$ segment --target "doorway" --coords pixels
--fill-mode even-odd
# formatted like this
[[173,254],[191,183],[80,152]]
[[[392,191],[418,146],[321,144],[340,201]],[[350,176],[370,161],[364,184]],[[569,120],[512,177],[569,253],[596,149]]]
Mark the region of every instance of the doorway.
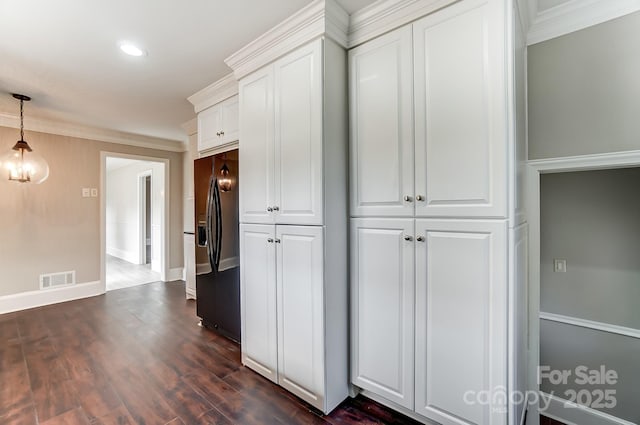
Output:
[[166,246],[167,202],[166,196],[167,167],[166,160],[128,155],[103,153],[102,170],[103,197],[102,208],[102,273],[105,290],[109,291],[164,280],[166,276]]

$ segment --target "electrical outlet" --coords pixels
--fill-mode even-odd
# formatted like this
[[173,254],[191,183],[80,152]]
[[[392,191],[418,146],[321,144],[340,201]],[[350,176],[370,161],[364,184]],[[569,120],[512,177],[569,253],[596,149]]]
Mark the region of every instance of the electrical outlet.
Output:
[[554,259],[554,272],[565,273],[567,272],[567,267],[566,260],[562,259]]
[[90,197],[90,188],[82,188],[82,197]]
[[98,189],[96,188],[91,188],[91,197],[98,197]]

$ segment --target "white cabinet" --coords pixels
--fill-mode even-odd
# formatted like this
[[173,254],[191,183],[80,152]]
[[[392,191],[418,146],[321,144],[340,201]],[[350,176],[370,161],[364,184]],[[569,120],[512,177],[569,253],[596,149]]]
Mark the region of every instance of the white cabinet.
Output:
[[351,219],[351,260],[352,338],[351,365],[352,382],[360,387],[374,392],[408,409],[413,409],[414,393],[414,219]]
[[416,279],[415,412],[446,425],[496,424],[503,423],[505,415],[490,403],[468,402],[477,400],[478,395],[485,391],[493,397],[506,383],[507,327],[507,225],[505,220],[488,221],[480,220],[437,220],[417,219],[416,224]]
[[402,216],[504,218],[508,216],[508,140],[504,19],[501,5],[495,0],[464,0],[442,9],[411,24],[350,50],[351,115],[351,216]]
[[238,108],[238,96],[234,96],[222,102],[200,112],[197,119],[198,123],[198,150],[203,151],[225,145],[238,140],[239,135]]
[[316,407],[323,409],[324,379],[324,316],[323,229],[319,226],[277,226],[276,232],[278,340],[278,384]]
[[[325,271],[327,264],[324,253],[326,248],[323,226],[266,225],[241,224],[241,283],[242,359],[243,364],[275,382],[320,410],[328,412],[347,396],[347,376],[339,374],[332,358],[335,354],[346,356],[346,331],[328,327],[334,314],[346,322],[346,287],[328,281]],[[341,389],[336,395],[336,390],[340,385]]]
[[323,224],[323,72],[322,52],[323,40],[318,40],[300,48],[270,65],[244,78],[239,84],[241,133],[240,160],[243,165],[240,170],[240,178],[243,187],[240,206],[243,222],[318,225]]
[[195,239],[195,235],[191,234],[184,234],[184,266],[185,290],[187,299],[196,299],[196,280]]
[[423,199],[416,202],[416,215],[438,217],[454,216],[465,217],[507,217],[507,147],[505,63],[504,44],[504,19],[497,1],[477,0],[464,0],[413,23],[414,55],[416,196]]
[[277,334],[276,295],[276,274],[275,251],[273,244],[275,237],[275,226],[253,225],[240,224],[241,310],[242,314],[241,329],[242,362],[264,376],[277,383]]
[[382,215],[413,216],[415,207],[412,202],[414,195],[414,154],[412,112],[413,104],[411,26],[390,33],[349,51],[350,74],[351,166],[351,215],[356,216],[378,216]]

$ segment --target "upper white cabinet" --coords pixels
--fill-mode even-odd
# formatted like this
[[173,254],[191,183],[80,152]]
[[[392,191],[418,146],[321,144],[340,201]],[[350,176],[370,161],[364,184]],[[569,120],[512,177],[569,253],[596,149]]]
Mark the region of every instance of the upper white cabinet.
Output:
[[505,26],[501,7],[495,7],[496,1],[480,0],[465,0],[424,18],[413,25],[414,45],[416,197],[423,198],[416,203],[416,216],[507,217],[507,148],[505,62]]
[[349,51],[350,74],[351,166],[351,214],[355,216],[412,216],[414,212],[414,153],[412,111],[413,107],[412,68],[412,36],[411,27],[405,27]]
[[442,9],[415,22],[364,44],[350,51],[351,171],[351,216],[405,216],[503,218],[508,217],[508,137],[505,75],[506,71],[503,7],[493,0],[464,0]]
[[233,97],[202,111],[198,115],[198,150],[203,151],[227,144],[238,140],[239,136],[238,107],[238,95]]
[[324,122],[323,40],[319,39],[297,49],[273,63],[251,74],[240,81],[240,115],[241,129],[240,160],[243,165],[240,170],[242,185],[240,204],[242,221],[249,223],[263,223],[318,225],[324,224],[324,211],[323,198],[327,180],[324,175],[324,169],[331,170],[330,164],[325,163]]

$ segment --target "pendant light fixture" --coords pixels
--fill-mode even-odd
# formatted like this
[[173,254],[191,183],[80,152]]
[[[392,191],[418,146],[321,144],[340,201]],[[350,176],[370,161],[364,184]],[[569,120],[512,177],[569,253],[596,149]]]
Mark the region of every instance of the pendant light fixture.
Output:
[[19,94],[13,94],[13,98],[20,100],[20,138],[10,151],[0,157],[0,178],[15,182],[24,183],[32,183],[39,184],[43,182],[48,178],[49,172],[49,167],[45,159],[33,151],[29,145],[24,139],[24,129],[23,106],[25,101],[31,101],[30,97]]
[[231,190],[232,186],[232,180],[229,175],[229,169],[226,163],[226,161],[221,168],[220,171],[220,178],[218,179],[218,183],[220,188],[223,192],[227,192]]

